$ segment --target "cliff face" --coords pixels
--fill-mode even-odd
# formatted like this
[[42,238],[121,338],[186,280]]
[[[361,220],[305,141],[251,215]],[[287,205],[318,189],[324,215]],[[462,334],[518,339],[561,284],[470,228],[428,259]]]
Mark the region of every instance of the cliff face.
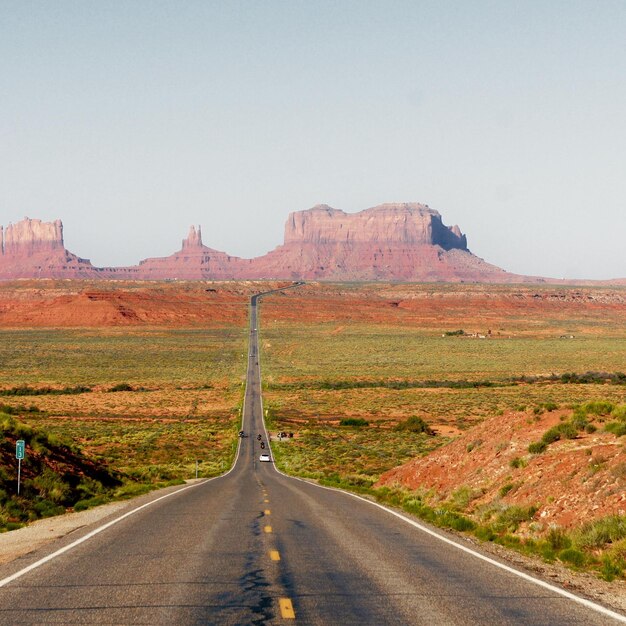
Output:
[[425,205],[414,203],[384,204],[351,215],[323,204],[308,210],[291,213],[286,223],[284,245],[296,243],[330,244],[335,243],[355,244],[362,243],[370,245],[437,245],[447,250],[454,248],[467,250],[467,243],[458,226],[450,228],[443,225],[440,214]]
[[26,218],[15,224],[10,224],[6,227],[2,241],[2,254],[12,257],[29,257],[42,252],[64,249],[63,236],[63,227],[60,219],[48,224],[37,219]]

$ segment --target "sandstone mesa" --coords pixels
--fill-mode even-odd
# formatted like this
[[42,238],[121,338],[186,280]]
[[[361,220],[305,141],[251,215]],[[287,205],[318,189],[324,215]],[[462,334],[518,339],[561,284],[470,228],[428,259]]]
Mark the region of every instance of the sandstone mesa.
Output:
[[446,227],[439,212],[419,203],[394,203],[381,205],[352,214],[323,205],[290,214],[285,225],[284,243],[265,255],[251,259],[232,256],[203,245],[200,227],[192,226],[179,251],[169,256],[144,259],[134,267],[97,267],[65,249],[63,238],[63,226],[60,220],[48,223],[28,218],[1,230],[0,279],[31,278],[95,278],[151,280],[225,280],[266,279],[358,281],[490,282],[494,283],[545,282],[541,278],[516,275],[488,263],[471,253],[467,246],[467,239],[458,226]]

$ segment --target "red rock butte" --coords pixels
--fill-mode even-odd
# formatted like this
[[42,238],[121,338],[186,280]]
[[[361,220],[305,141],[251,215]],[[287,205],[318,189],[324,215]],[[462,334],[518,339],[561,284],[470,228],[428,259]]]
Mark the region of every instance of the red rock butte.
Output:
[[290,214],[285,225],[284,243],[265,255],[251,259],[242,259],[203,245],[200,227],[192,226],[179,251],[169,256],[144,259],[137,266],[100,268],[66,250],[63,241],[63,226],[60,220],[50,223],[28,218],[0,230],[1,249],[0,262],[0,279],[29,278],[91,278],[157,280],[224,280],[269,279],[351,281],[487,282],[497,283],[538,282],[545,279],[512,274],[486,262],[469,251],[466,238],[457,226],[447,227],[438,212],[420,203],[396,203],[381,205],[352,214],[323,205]]

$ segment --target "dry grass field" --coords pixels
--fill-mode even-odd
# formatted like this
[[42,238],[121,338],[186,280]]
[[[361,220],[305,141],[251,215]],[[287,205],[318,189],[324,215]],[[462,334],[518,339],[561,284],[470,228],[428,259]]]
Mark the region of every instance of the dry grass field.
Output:
[[[488,417],[518,410],[532,411],[543,403],[575,404],[599,397],[618,402],[624,400],[624,385],[561,384],[558,376],[567,373],[626,371],[626,290],[605,288],[465,286],[461,285],[309,285],[265,299],[262,310],[261,337],[266,406],[271,407],[277,429],[328,432],[346,418],[364,418],[379,434],[379,447],[387,436],[395,438],[394,427],[411,416],[420,416],[442,437],[454,436]],[[314,455],[302,454],[309,462],[297,466],[315,473],[347,467],[342,461],[325,467]],[[389,455],[389,468],[409,458],[393,441],[388,447],[398,452]],[[377,479],[380,463],[373,463],[371,477]]]
[[24,281],[0,286],[0,403],[16,413],[22,422],[78,444],[87,455],[107,463],[111,469],[143,481],[152,482],[193,477],[197,459],[201,476],[215,475],[225,470],[232,461],[239,421],[247,352],[247,314],[249,295],[259,289],[251,283],[120,283],[89,283],[78,281]]

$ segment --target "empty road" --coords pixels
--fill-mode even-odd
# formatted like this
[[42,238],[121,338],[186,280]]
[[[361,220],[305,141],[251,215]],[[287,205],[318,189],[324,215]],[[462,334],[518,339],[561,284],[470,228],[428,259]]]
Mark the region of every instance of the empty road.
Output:
[[263,421],[257,334],[257,296],[251,302],[249,362],[244,412],[244,437],[233,469],[224,477],[160,491],[129,503],[126,517],[117,516],[73,533],[41,550],[0,567],[0,624],[211,624],[222,625],[281,624],[344,625],[425,624],[432,625],[507,624],[558,625],[619,623],[620,617],[582,604],[451,545],[381,508],[351,496],[281,475],[271,463],[259,463],[260,440],[268,447]]

